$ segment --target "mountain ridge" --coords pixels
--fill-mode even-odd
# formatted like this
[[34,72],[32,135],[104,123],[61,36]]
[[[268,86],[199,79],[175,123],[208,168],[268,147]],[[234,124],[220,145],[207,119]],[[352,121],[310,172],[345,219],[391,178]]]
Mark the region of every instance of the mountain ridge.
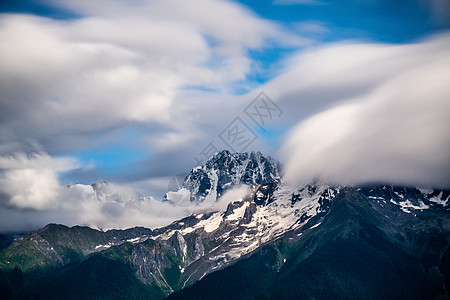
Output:
[[[1,293],[18,293],[19,298],[30,294],[35,286],[26,282],[30,280],[43,285],[56,272],[68,281],[73,272],[91,272],[96,263],[104,262],[112,269],[132,277],[130,289],[160,299],[175,292],[172,297],[190,295],[190,285],[194,290],[223,273],[232,272],[233,266],[250,263],[262,250],[271,262],[267,276],[275,280],[278,273],[291,274],[302,271],[294,266],[320,266],[323,270],[316,274],[331,280],[323,262],[330,259],[333,247],[343,252],[347,248],[361,256],[384,264],[403,253],[412,263],[410,270],[401,260],[393,265],[400,274],[411,272],[423,277],[429,282],[427,289],[437,295],[445,295],[449,285],[450,250],[449,191],[389,186],[335,187],[323,184],[295,186],[285,184],[280,176],[279,165],[261,154],[234,154],[223,152],[216,155],[204,166],[193,169],[184,182],[197,181],[192,190],[194,202],[201,206],[206,199],[198,191],[204,178],[218,182],[226,187],[209,193],[223,193],[237,186],[247,179],[252,183],[243,196],[230,202],[225,209],[214,211],[200,211],[161,228],[150,229],[139,227],[122,230],[101,231],[81,226],[68,227],[52,224],[21,237],[0,253],[0,269],[2,273]],[[366,297],[375,290],[363,289],[339,261],[331,261],[345,280],[345,284],[357,291],[346,296]],[[298,291],[302,296],[309,297],[345,294],[338,279],[329,283],[337,291],[327,295],[306,287]],[[238,295],[250,298],[262,295],[269,298],[278,297],[262,286],[259,293],[237,289]],[[395,294],[392,286],[383,281],[382,269],[371,280],[385,286],[388,298]],[[202,170],[207,177],[194,177],[196,170]],[[217,170],[230,172],[211,177]],[[217,164],[220,160],[227,162],[221,170]],[[291,270],[286,266],[286,261],[295,263]],[[246,171],[246,166],[253,161],[250,173]],[[380,241],[381,248],[367,237]],[[254,266],[255,270],[264,270],[265,266]],[[126,293],[126,287],[120,286],[120,293]],[[257,278],[268,279],[261,274],[254,274]],[[261,164],[262,158],[266,159],[266,168]],[[405,279],[406,287],[413,282]]]

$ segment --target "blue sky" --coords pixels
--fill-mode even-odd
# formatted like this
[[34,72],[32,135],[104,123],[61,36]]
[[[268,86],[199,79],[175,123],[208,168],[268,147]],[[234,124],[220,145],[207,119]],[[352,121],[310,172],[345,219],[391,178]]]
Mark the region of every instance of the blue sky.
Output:
[[340,1],[314,1],[318,4],[300,4],[307,1],[283,1],[293,4],[276,5],[269,1],[240,1],[244,4],[252,8],[255,12],[264,17],[281,21],[288,24],[298,22],[307,21],[322,22],[330,31],[322,41],[329,42],[344,39],[366,39],[364,40],[398,43],[414,40],[421,36],[425,35],[438,28],[446,28],[440,24],[434,23],[424,2],[403,0],[393,1],[364,1],[342,0]]
[[[428,1],[419,1],[399,0],[395,1],[379,0],[371,0],[359,1],[351,0],[329,1],[277,1],[272,1],[243,0],[237,1],[254,13],[264,18],[281,22],[288,25],[298,22],[319,22],[330,30],[321,38],[322,43],[344,39],[365,39],[373,41],[378,41],[396,43],[411,41],[435,31],[448,28],[448,22],[434,20]],[[1,12],[24,13],[33,14],[58,19],[68,19],[84,17],[83,15],[67,9],[51,5],[50,1],[16,0],[18,1],[2,1],[0,8]]]
[[[367,95],[398,70],[412,67],[416,51],[402,49],[449,33],[449,4],[444,0],[352,0],[330,1],[309,0],[241,1],[196,0],[192,2],[170,1],[21,1],[0,2],[0,37],[2,61],[1,97],[2,123],[0,157],[17,159],[17,153],[38,153],[47,155],[56,161],[68,161],[64,168],[45,167],[53,170],[61,183],[79,182],[87,184],[101,180],[113,181],[131,185],[144,193],[161,196],[165,188],[162,179],[187,171],[196,164],[194,158],[211,140],[225,148],[217,135],[236,117],[240,117],[258,134],[258,140],[247,150],[260,150],[276,156],[294,126],[341,103]],[[285,113],[282,118],[272,120],[265,131],[246,119],[243,109],[261,91],[266,91]],[[400,59],[396,51],[405,51],[412,59],[403,65],[386,63],[386,67],[370,75],[356,76],[342,82],[339,74],[332,77],[335,65],[352,74],[354,66],[364,68],[378,59],[378,55]],[[354,50],[359,63],[341,53],[346,46],[350,54]],[[323,76],[324,87],[316,86]],[[6,175],[10,167],[1,167]],[[304,87],[303,82],[312,82]]]

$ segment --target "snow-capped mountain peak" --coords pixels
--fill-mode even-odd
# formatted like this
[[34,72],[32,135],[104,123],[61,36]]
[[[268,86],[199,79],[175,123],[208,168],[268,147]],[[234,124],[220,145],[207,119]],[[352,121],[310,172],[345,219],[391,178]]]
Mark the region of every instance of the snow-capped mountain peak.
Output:
[[[47,258],[41,263],[45,266],[63,266],[71,261],[70,251],[76,251],[75,258],[82,262],[82,258],[95,252],[100,256],[111,257],[133,267],[133,275],[146,284],[151,285],[165,295],[192,285],[211,273],[231,266],[265,251],[269,248],[274,251],[274,263],[262,272],[287,272],[288,268],[295,267],[292,272],[296,273],[306,265],[294,266],[305,261],[310,256],[320,258],[314,261],[312,271],[318,271],[315,267],[321,260],[339,268],[340,263],[329,258],[342,257],[358,266],[375,257],[375,263],[384,262],[387,268],[379,268],[379,278],[383,279],[391,273],[389,268],[393,264],[402,270],[409,270],[407,266],[420,260],[429,265],[429,270],[447,270],[449,232],[450,190],[425,190],[412,187],[379,186],[337,187],[317,182],[300,186],[286,184],[279,176],[279,163],[260,153],[233,153],[222,151],[213,156],[206,164],[191,171],[178,191],[166,194],[167,200],[174,202],[176,196],[189,201],[198,201],[194,213],[167,226],[155,229],[136,228],[103,232],[81,227],[50,226],[24,236],[5,252],[4,259],[7,269],[11,260],[23,268],[33,268],[25,263],[42,254]],[[111,184],[101,183],[91,186],[75,185],[68,188],[90,194],[99,201],[116,201],[115,195],[124,195]],[[217,206],[204,209],[205,201],[212,201],[217,205],[239,185],[244,185],[246,193],[232,196],[225,207]],[[22,247],[30,252],[30,259],[24,259],[21,251],[14,252]],[[410,255],[410,262],[397,258]],[[351,251],[343,250],[342,245],[350,245]],[[430,275],[438,279],[437,284],[442,284],[440,276]],[[295,263],[286,264],[291,258]],[[447,260],[441,259],[445,253]]]
[[250,186],[265,183],[271,183],[279,179],[281,171],[280,163],[276,160],[259,152],[243,153],[230,153],[227,149],[217,153],[207,161],[205,165],[193,168],[184,180],[181,189],[177,192],[170,192],[165,195],[165,199],[177,203],[186,201],[188,194],[190,202],[214,202],[229,189],[237,186],[243,184]]

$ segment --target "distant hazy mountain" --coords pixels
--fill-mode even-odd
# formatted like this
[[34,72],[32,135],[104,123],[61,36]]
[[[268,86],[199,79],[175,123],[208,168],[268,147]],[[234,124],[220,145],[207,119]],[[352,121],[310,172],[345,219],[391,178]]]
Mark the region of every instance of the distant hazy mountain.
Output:
[[147,200],[154,199],[151,197],[145,197],[137,192],[130,188],[120,186],[107,182],[100,182],[89,185],[75,184],[67,185],[65,191],[69,195],[73,197],[79,197],[90,198],[102,202],[123,203],[130,204],[142,202]]
[[[0,252],[0,290],[5,299],[96,299],[100,298],[153,299],[227,299],[420,299],[447,299],[450,288],[450,192],[443,190],[425,190],[412,187],[379,186],[369,187],[340,187],[317,184],[301,186],[287,186],[280,177],[280,165],[276,160],[260,153],[232,153],[224,151],[218,153],[203,166],[193,169],[185,179],[179,191],[166,194],[165,199],[177,204],[215,201],[228,190],[243,184],[249,185],[246,195],[228,204],[226,209],[195,214],[158,229],[133,228],[126,230],[112,230],[104,232],[85,227],[69,227],[53,224],[22,236]],[[115,197],[107,185],[91,187],[99,199],[106,197],[115,201],[137,201],[139,195]]]

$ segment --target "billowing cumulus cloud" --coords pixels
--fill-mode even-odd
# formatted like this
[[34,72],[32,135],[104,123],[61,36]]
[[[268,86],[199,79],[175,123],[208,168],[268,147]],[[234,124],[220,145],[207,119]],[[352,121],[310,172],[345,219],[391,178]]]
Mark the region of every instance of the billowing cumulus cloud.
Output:
[[0,191],[4,194],[6,202],[1,204],[17,208],[42,210],[58,206],[58,200],[60,189],[60,185],[58,177],[58,173],[80,167],[74,159],[66,158],[54,159],[45,153],[36,153],[29,155],[22,153],[17,153],[12,156],[6,156],[0,157]]
[[[309,42],[295,32],[275,22],[261,18],[245,7],[235,2],[214,0],[176,1],[45,1],[57,9],[64,9],[74,14],[74,18],[56,19],[28,14],[0,13],[0,143],[0,155],[10,155],[19,151],[31,153],[30,140],[42,145],[43,150],[53,156],[65,155],[79,157],[83,160],[92,161],[94,168],[70,171],[71,181],[89,183],[101,180],[128,182],[168,176],[187,171],[194,163],[193,157],[236,116],[236,105],[242,102],[239,97],[229,96],[235,93],[236,83],[245,82],[250,73],[261,72],[249,52],[270,48],[299,46]],[[94,163],[103,159],[98,154],[104,152],[104,157],[116,157],[115,148],[120,148],[117,152],[139,153],[103,169]],[[251,84],[242,83],[244,90],[251,90]],[[92,150],[98,155],[90,158]]]
[[[315,179],[340,184],[388,183],[450,188],[450,120],[448,116],[450,112],[450,87],[446,78],[450,78],[450,37],[446,34],[425,42],[416,44],[396,46],[360,45],[331,46],[313,54],[319,71],[310,73],[308,84],[298,90],[298,96],[306,89],[314,89],[315,78],[320,78],[321,89],[329,93],[328,108],[307,118],[296,126],[286,140],[282,153],[286,161],[286,176],[288,180],[300,182],[309,182]],[[307,61],[296,70],[300,76],[303,68],[307,69]],[[334,61],[329,60],[334,52]]]
[[[247,51],[267,47],[274,41],[278,45],[299,45],[306,42],[297,36],[288,34],[280,25],[260,18],[238,4],[226,1],[206,0],[195,0],[188,3],[177,1],[142,1],[130,3],[126,1],[54,1],[54,5],[74,12],[78,18],[59,20],[23,14],[0,14],[0,99],[0,134],[3,153],[22,150],[24,137],[36,140],[54,153],[83,148],[94,134],[100,134],[128,125],[159,126],[159,133],[166,140],[182,137],[193,140],[185,134],[196,127],[185,121],[186,111],[192,109],[193,103],[179,94],[182,90],[190,86],[227,91],[231,91],[233,82],[244,80],[254,67]],[[159,150],[166,147],[162,143],[158,143]]]
[[15,232],[26,231],[42,227],[49,223],[61,223],[69,226],[82,225],[103,229],[120,228],[128,228],[136,226],[143,226],[151,228],[161,227],[196,212],[225,209],[229,202],[241,199],[247,191],[247,186],[242,186],[231,190],[226,193],[215,202],[187,203],[180,205],[165,202],[149,197],[144,197],[129,187],[118,184],[99,183],[95,189],[90,185],[77,184],[65,186],[59,182],[58,173],[80,167],[78,163],[71,158],[53,159],[45,153],[36,153],[30,156],[22,153],[9,157],[0,157],[0,191],[0,232]]
[[76,160],[70,157],[54,158],[43,152],[39,152],[28,155],[21,152],[13,155],[0,157],[0,232],[28,230],[38,228],[52,222],[57,222],[69,225],[81,224],[99,228],[125,228],[139,225],[151,227],[166,225],[175,219],[183,217],[192,212],[194,208],[179,208],[168,203],[161,202],[149,197],[145,199],[128,187],[117,185],[107,185],[101,189],[101,196],[89,185],[78,185],[66,186],[62,185],[59,179],[60,173],[84,167]]

